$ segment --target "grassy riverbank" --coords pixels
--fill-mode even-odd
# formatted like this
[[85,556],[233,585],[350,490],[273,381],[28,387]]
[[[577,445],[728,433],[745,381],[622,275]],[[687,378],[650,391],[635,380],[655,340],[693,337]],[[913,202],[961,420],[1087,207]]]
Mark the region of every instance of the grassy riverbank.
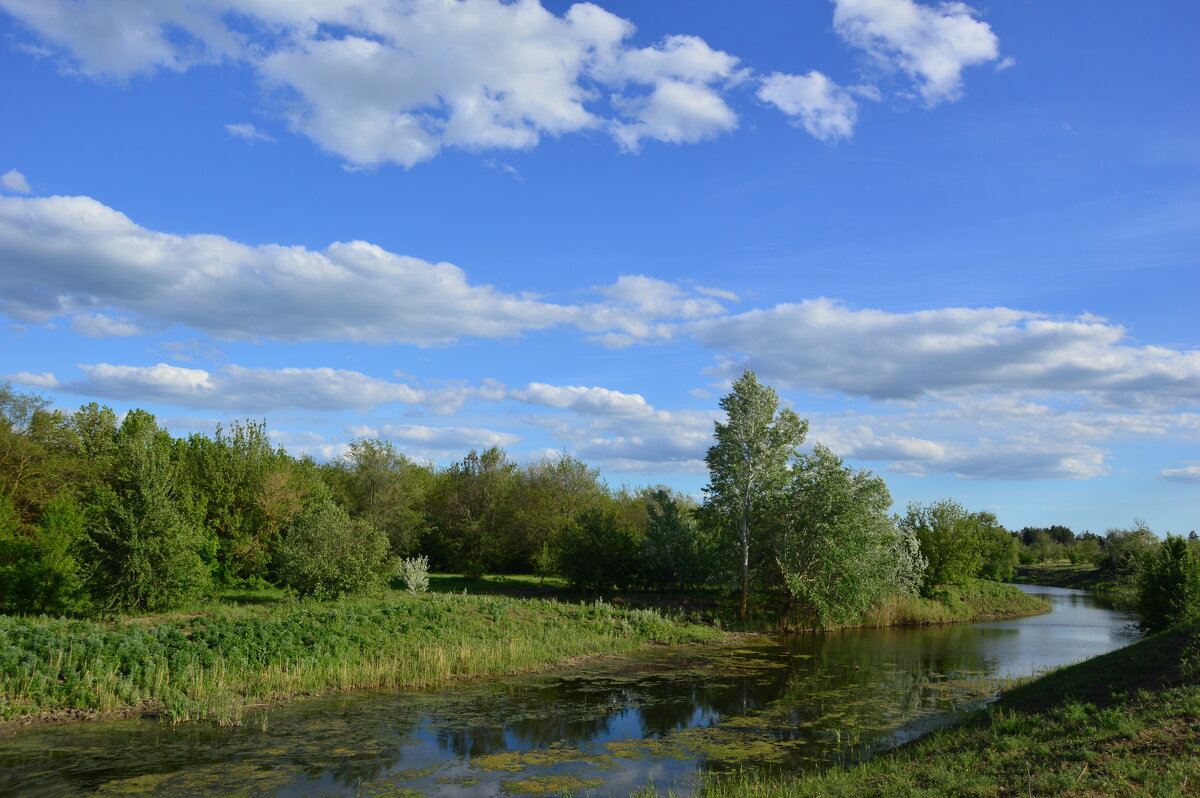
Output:
[[[60,618],[0,616],[0,725],[120,715],[153,715],[171,720],[210,719],[220,723],[240,723],[247,708],[301,696],[353,689],[413,687],[435,684],[449,679],[529,672],[561,665],[578,656],[624,653],[652,643],[677,644],[720,640],[723,633],[714,627],[690,622],[693,618],[720,619],[707,597],[685,597],[656,611],[591,601],[575,603],[539,598],[449,592],[320,603],[290,601],[279,591],[234,595],[180,614],[99,621]],[[979,582],[932,599],[904,598],[877,609],[861,624],[872,626],[942,623],[1034,614],[1047,610],[1044,603],[1010,586]],[[501,587],[514,591],[534,587],[533,580],[506,577]],[[536,590],[552,597],[563,586],[537,584]],[[492,582],[480,582],[473,593],[482,593]],[[434,580],[445,590],[451,579]]]
[[[934,733],[910,745],[847,770],[838,769],[799,777],[741,776],[707,779],[701,794],[707,798],[802,798],[806,796],[968,796],[1041,795],[1086,796],[1148,795],[1165,796],[1196,794],[1200,787],[1200,623],[1140,641],[1124,649],[1056,671],[1012,691],[995,704],[959,726]],[[650,787],[643,796],[659,795]]]
[[1103,572],[1094,564],[1074,564],[1063,562],[1061,563],[1045,563],[1034,565],[1020,565],[1016,567],[1016,573],[1012,581],[1023,584],[1104,591],[1111,591],[1116,586],[1109,575]]
[[578,656],[622,653],[653,643],[677,644],[717,640],[722,633],[712,628],[672,621],[652,612],[614,608],[606,604],[571,604],[490,596],[436,595],[394,597],[318,603],[280,601],[266,596],[262,605],[218,606],[193,614],[102,621],[0,616],[0,720],[13,721],[123,714],[156,714],[175,720],[207,718],[223,723],[238,723],[247,707],[294,697],[348,689],[414,687],[452,679],[532,671],[563,664]]
[[[1050,611],[1050,604],[1043,598],[1025,593],[1015,586],[980,580],[971,580],[967,585],[942,588],[935,597],[903,596],[892,598],[868,611],[854,626],[867,627],[912,626],[966,622],[1030,616]],[[618,591],[610,599],[617,606],[657,609],[672,616],[717,623],[727,628],[743,627],[750,631],[776,631],[781,621],[777,613],[766,612],[753,616],[744,624],[738,624],[733,603],[726,600],[716,591]],[[566,602],[587,600],[590,594],[570,587],[563,580],[552,577],[544,579],[523,575],[489,575],[479,579],[467,579],[456,575],[441,574],[431,576],[431,589],[438,592],[468,593],[474,595],[490,594],[531,598],[551,598]]]
[[860,625],[870,627],[924,625],[1022,617],[1050,612],[1051,606],[1044,598],[1026,593],[1014,586],[981,580],[973,580],[966,585],[941,588],[933,598],[924,598],[917,596],[897,597],[869,612]]

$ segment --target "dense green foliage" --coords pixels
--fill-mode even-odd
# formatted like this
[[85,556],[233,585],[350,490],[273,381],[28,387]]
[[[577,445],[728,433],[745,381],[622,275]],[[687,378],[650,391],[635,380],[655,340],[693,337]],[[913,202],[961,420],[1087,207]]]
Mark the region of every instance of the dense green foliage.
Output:
[[1137,581],[1138,606],[1141,613],[1143,626],[1150,631],[1157,632],[1188,621],[1200,617],[1200,558],[1192,551],[1182,537],[1168,536],[1166,540],[1144,559]]
[[715,424],[708,489],[701,504],[665,488],[613,489],[591,468],[568,454],[519,466],[499,447],[472,452],[446,468],[413,462],[384,439],[354,439],[343,456],[321,464],[272,446],[263,422],[246,421],[217,428],[214,434],[174,438],[143,410],[119,418],[112,409],[89,403],[71,414],[51,409],[45,399],[0,385],[0,611],[86,614],[166,612],[228,589],[285,588],[298,597],[331,598],[380,592],[396,574],[398,558],[425,557],[431,570],[462,574],[529,573],[563,576],[579,590],[697,591],[736,596],[736,613],[746,624],[818,627],[859,623],[903,605],[916,589],[939,600],[976,578],[1007,580],[1016,559],[1034,551],[1089,551],[1130,585],[1158,541],[1147,529],[1113,530],[1105,539],[1057,526],[1008,534],[989,512],[970,512],[952,500],[910,507],[905,517],[889,516],[890,494],[878,475],[850,469],[822,445],[800,454],[808,423],[780,405],[777,394],[747,371],[720,402],[726,418]]
[[796,603],[807,625],[823,628],[855,622],[875,602],[888,595],[912,593],[925,566],[912,541],[887,514],[892,501],[884,480],[867,472],[850,470],[828,449],[817,444],[812,454],[799,457],[792,469],[791,480],[785,491],[782,516],[774,543],[776,564],[789,598]]
[[344,509],[329,499],[310,506],[294,521],[277,554],[277,572],[280,583],[290,588],[299,596],[320,599],[333,599],[348,595],[376,593],[383,589],[396,568],[393,559],[388,557],[389,545],[387,533],[362,519],[352,519]]

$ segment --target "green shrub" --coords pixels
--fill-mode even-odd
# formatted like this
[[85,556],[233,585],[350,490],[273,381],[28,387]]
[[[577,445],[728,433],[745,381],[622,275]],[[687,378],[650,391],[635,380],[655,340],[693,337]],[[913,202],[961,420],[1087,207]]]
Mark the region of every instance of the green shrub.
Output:
[[1138,606],[1142,616],[1142,624],[1149,632],[1158,632],[1196,617],[1200,617],[1200,560],[1190,551],[1185,538],[1169,535],[1154,553],[1146,556],[1137,580]]
[[428,591],[429,585],[429,558],[423,555],[415,557],[400,559],[398,566],[398,573],[401,584],[411,593],[423,593]]
[[394,570],[394,563],[388,555],[389,541],[386,533],[363,521],[351,519],[343,509],[330,500],[324,499],[307,508],[292,524],[280,546],[277,558],[277,573],[282,584],[300,596],[325,600],[352,594],[368,594],[382,590]]

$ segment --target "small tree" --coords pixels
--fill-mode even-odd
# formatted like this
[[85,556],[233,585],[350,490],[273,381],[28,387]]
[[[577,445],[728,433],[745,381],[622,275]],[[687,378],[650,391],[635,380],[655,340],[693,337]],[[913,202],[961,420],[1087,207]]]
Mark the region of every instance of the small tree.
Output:
[[560,571],[573,585],[602,593],[613,587],[625,587],[634,573],[639,543],[631,530],[621,528],[614,512],[595,509],[582,511],[574,524],[564,534],[560,556]]
[[1185,538],[1169,535],[1156,551],[1145,558],[1137,580],[1139,610],[1142,616],[1142,625],[1148,632],[1157,632],[1191,619],[1200,616],[1200,561],[1190,550]]
[[978,527],[978,519],[970,515],[959,503],[948,499],[925,506],[912,502],[900,524],[912,532],[920,543],[921,551],[927,562],[921,593],[929,596],[939,586],[964,584],[977,574],[982,564],[981,542]]
[[367,594],[381,591],[396,568],[389,555],[389,541],[386,533],[360,520],[351,519],[342,508],[329,499],[317,501],[293,522],[279,549],[277,570],[282,583],[300,596],[326,600],[353,594]]
[[643,580],[649,587],[674,588],[697,584],[699,573],[697,528],[686,507],[668,489],[659,488],[647,493],[645,500],[648,518],[642,549]]
[[800,607],[809,624],[818,628],[855,621],[875,600],[885,594],[903,593],[914,588],[911,571],[915,564],[913,556],[904,557],[905,541],[887,513],[892,501],[884,480],[867,471],[849,469],[830,449],[817,444],[812,454],[800,457],[794,468],[781,530],[775,540],[776,560],[787,596]]
[[398,565],[398,578],[407,591],[414,594],[429,591],[429,561],[427,556],[422,555],[416,557],[400,559]]
[[998,522],[994,514],[987,512],[979,512],[972,515],[977,526],[982,562],[978,576],[983,579],[1005,583],[1013,578],[1019,558],[1019,545],[1016,538],[1002,526]]
[[113,477],[94,491],[89,510],[92,520],[89,531],[91,549],[90,584],[92,595],[112,609],[158,611],[176,608],[203,595],[210,587],[210,570],[204,559],[208,544],[199,522],[178,490],[170,436],[158,427],[152,414],[136,409],[127,415],[115,435]]

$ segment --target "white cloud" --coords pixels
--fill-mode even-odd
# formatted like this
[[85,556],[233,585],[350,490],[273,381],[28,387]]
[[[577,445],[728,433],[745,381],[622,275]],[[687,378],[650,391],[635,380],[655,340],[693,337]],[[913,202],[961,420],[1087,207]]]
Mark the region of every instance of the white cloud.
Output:
[[452,451],[461,453],[468,449],[485,449],[493,446],[508,447],[520,442],[521,436],[515,434],[474,427],[451,426],[435,427],[420,425],[385,425],[379,431],[384,437],[411,444],[418,444],[424,448],[442,451]]
[[[871,426],[860,425],[847,429],[827,426],[817,422],[809,439],[824,442],[840,455],[858,460],[887,462],[887,470],[912,476],[947,473],[968,479],[1030,480],[1053,479],[1086,479],[1104,475],[1108,470],[1105,464],[1106,450],[1086,444],[1061,440],[1053,436],[1024,432],[1011,434],[1001,439],[934,440],[895,433],[878,434]],[[928,430],[938,425],[922,424]]]
[[1163,469],[1160,473],[1160,477],[1165,480],[1187,484],[1191,484],[1200,485],[1200,464],[1171,469]]
[[72,329],[90,338],[121,337],[143,334],[144,330],[129,320],[117,317],[98,314],[85,314],[73,316],[71,324]]
[[141,228],[121,213],[88,197],[0,198],[0,311],[18,320],[41,322],[66,313],[77,314],[76,327],[88,334],[133,334],[139,327],[182,324],[224,339],[324,340],[410,343],[425,346],[444,345],[462,338],[511,338],[527,331],[569,324],[598,335],[615,330],[622,345],[644,338],[669,336],[668,320],[694,319],[724,311],[721,305],[709,297],[693,295],[672,284],[639,276],[621,277],[615,285],[598,289],[605,299],[581,305],[556,304],[471,283],[459,267],[400,255],[363,241],[337,242],[320,251],[281,245],[248,246],[218,235],[172,235]]
[[[681,143],[698,141],[736,127],[736,116],[720,96],[721,88],[738,80],[737,59],[692,36],[669,36],[657,44],[640,48],[629,45],[635,26],[591,3],[578,3],[557,16],[536,1],[464,0],[359,0],[348,2],[253,0],[201,0],[146,3],[131,0],[0,0],[1,6],[74,60],[69,68],[90,76],[124,80],[133,74],[227,61],[250,64],[292,128],[357,166],[393,162],[407,166],[434,157],[443,147],[520,149],[535,146],[542,136],[608,128],[623,146],[634,150],[644,138]],[[230,125],[232,134],[259,137],[250,125]]]
[[630,394],[599,387],[557,386],[540,383],[531,383],[526,388],[510,391],[508,396],[522,402],[550,407],[566,409],[583,414],[623,417],[649,417],[654,413],[653,409],[640,394]]
[[0,177],[0,187],[10,192],[16,193],[27,194],[31,192],[31,188],[25,176],[20,172],[14,169],[11,169]]
[[967,67],[998,60],[1000,56],[998,39],[988,24],[975,18],[975,10],[961,2],[944,2],[937,5],[923,5],[910,0],[835,0],[834,28],[847,42],[864,50],[886,68],[902,70],[914,80],[919,94],[928,107],[958,98],[962,90],[962,71]]
[[685,327],[704,344],[727,353],[713,372],[729,377],[744,368],[754,369],[764,380],[820,391],[833,391],[880,400],[895,399],[909,400],[934,393],[1004,391],[1086,392],[1096,403],[1137,407],[1190,405],[1200,401],[1200,351],[1127,345],[1125,329],[1115,324],[1078,319],[1060,319],[1008,308],[948,308],[907,313],[849,309],[826,298],[691,322]]
[[216,372],[161,363],[151,366],[80,364],[86,379],[62,382],[52,375],[13,375],[13,381],[53,388],[71,393],[134,402],[171,405],[196,409],[220,409],[253,412],[298,409],[318,411],[365,410],[392,403],[424,406],[436,412],[452,412],[470,396],[470,389],[457,386],[423,387],[391,382],[353,371],[327,368],[294,368],[272,369],[227,365]]
[[236,124],[225,124],[225,130],[232,136],[253,142],[260,141],[272,143],[278,140],[270,135],[257,129],[252,123],[238,123]]
[[33,387],[49,390],[56,390],[62,387],[61,383],[53,373],[47,372],[40,373],[24,372],[19,373],[4,375],[1,379]]
[[810,134],[824,142],[840,138],[848,138],[852,135],[857,118],[858,104],[849,93],[820,72],[814,70],[805,75],[792,75],[775,72],[762,80],[757,95],[762,100],[774,105],[790,117]]

